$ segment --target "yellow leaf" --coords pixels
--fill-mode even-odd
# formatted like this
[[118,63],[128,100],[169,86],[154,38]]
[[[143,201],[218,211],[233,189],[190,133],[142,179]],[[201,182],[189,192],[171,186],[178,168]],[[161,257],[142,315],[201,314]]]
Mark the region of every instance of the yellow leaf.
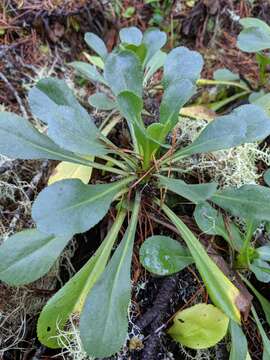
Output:
[[89,55],[88,53],[84,52],[83,53],[84,55],[89,62],[97,67],[101,68],[99,69],[104,69],[104,63],[102,59],[101,58],[101,57],[93,55]]
[[229,318],[220,310],[212,304],[205,304],[201,303],[184,310],[177,312],[174,318],[174,323],[168,332],[172,337],[173,339],[190,348],[195,349],[202,349],[212,347],[222,339],[226,335],[229,323]]
[[193,106],[189,106],[181,108],[180,113],[181,116],[189,117],[198,120],[205,120],[210,122],[211,121],[216,117],[216,115],[214,111],[204,106],[200,105],[191,105]]
[[58,164],[53,173],[50,177],[48,181],[48,185],[50,185],[57,181],[59,181],[65,179],[69,179],[73,178],[80,179],[83,183],[87,184],[91,177],[92,169],[93,168],[82,165],[73,163],[66,162],[62,162]]

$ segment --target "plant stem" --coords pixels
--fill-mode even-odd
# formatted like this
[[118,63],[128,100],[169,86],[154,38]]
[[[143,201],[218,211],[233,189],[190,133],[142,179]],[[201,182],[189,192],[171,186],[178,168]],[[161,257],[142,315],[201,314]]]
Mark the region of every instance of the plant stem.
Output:
[[131,173],[112,167],[100,164],[92,161],[88,161],[86,160],[84,164],[84,165],[92,167],[96,169],[97,169],[113,173],[120,175],[127,176],[125,175],[131,174]]
[[237,87],[250,92],[250,90],[247,86],[237,82],[231,81],[215,80],[201,79],[200,79],[195,83],[199,86],[217,85],[219,85],[232,86]]
[[243,91],[243,92],[235,94],[232,96],[220,101],[215,102],[209,105],[209,108],[214,111],[218,111],[219,109],[232,102],[239,98],[248,94],[250,94],[250,91]]
[[99,156],[99,158],[116,165],[117,166],[123,170],[127,171],[129,170],[128,168],[123,162],[106,155],[102,155],[104,156]]
[[250,263],[249,254],[249,250],[251,241],[254,231],[254,221],[250,220],[247,223],[247,231],[245,237],[243,246],[237,258],[237,266],[241,268],[249,267]]

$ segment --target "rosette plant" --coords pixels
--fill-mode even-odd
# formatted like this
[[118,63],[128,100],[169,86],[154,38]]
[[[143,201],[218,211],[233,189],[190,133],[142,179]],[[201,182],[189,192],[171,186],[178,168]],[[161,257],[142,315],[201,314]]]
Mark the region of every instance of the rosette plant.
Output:
[[[59,330],[63,329],[73,314],[80,314],[80,335],[84,348],[89,355],[100,358],[112,355],[120,350],[126,339],[128,331],[128,310],[131,299],[131,264],[137,225],[142,210],[162,212],[177,229],[187,247],[175,242],[172,249],[171,239],[164,236],[153,237],[145,242],[156,249],[157,259],[162,266],[154,272],[166,275],[177,271],[194,262],[204,282],[212,302],[235,323],[241,323],[241,293],[209,256],[204,247],[173,209],[169,207],[166,194],[170,192],[181,201],[197,204],[208,201],[237,215],[241,215],[243,210],[259,220],[270,220],[270,189],[252,184],[246,188],[219,190],[216,183],[186,183],[181,177],[181,169],[177,162],[185,157],[232,147],[248,142],[261,141],[270,134],[270,120],[262,109],[254,105],[244,105],[234,110],[231,114],[218,117],[207,126],[189,146],[182,147],[169,136],[179,122],[179,111],[196,92],[196,82],[204,65],[200,53],[179,46],[166,54],[160,50],[166,44],[166,34],[156,29],[150,29],[143,34],[139,29],[132,27],[121,30],[119,45],[109,54],[103,41],[94,34],[87,34],[88,43],[102,59],[103,74],[95,66],[78,64],[89,77],[102,84],[105,93],[96,94],[94,99],[99,103],[118,110],[130,133],[130,148],[126,149],[112,142],[103,130],[97,128],[92,118],[76,99],[64,81],[53,78],[42,79],[30,90],[29,101],[33,114],[47,126],[46,132],[42,133],[27,120],[13,113],[4,112],[0,113],[0,153],[11,158],[30,159],[49,159],[72,163],[77,168],[97,169],[99,182],[77,179],[63,179],[53,183],[41,191],[33,203],[32,214],[36,228],[21,231],[7,239],[0,248],[0,279],[10,285],[17,286],[33,282],[48,272],[73,235],[85,232],[100,222],[110,208],[114,208],[117,214],[113,224],[96,252],[73,278],[68,281],[48,302],[41,312],[37,327],[38,339],[49,348],[59,348]],[[144,89],[153,73],[162,66],[163,70],[163,94],[159,110],[159,119],[147,126],[144,121]],[[151,262],[147,261],[147,254],[154,255],[144,247],[141,256],[143,263],[152,269]],[[167,261],[172,252],[181,254],[173,264]],[[126,226],[125,234],[118,244],[121,226]],[[147,189],[150,185],[152,190],[150,195]]]

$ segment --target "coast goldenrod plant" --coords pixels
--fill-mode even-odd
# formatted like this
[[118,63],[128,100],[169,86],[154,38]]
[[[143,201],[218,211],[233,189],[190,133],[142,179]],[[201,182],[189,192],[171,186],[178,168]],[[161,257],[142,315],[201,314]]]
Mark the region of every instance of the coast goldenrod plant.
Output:
[[[102,40],[93,34],[86,34],[87,43],[100,56],[94,59],[100,70],[94,65],[73,62],[74,67],[93,81],[101,83],[100,91],[89,99],[98,108],[118,110],[130,133],[130,145],[128,149],[112,142],[107,135],[109,130],[97,128],[91,116],[80,104],[64,81],[54,78],[45,78],[29,91],[29,102],[33,115],[47,126],[46,133],[41,133],[27,120],[13,113],[5,112],[0,113],[0,153],[11,158],[30,159],[49,159],[61,161],[60,165],[75,167],[76,178],[54,179],[49,186],[40,192],[33,204],[32,217],[37,227],[24,230],[8,238],[0,248],[0,279],[10,285],[17,286],[31,283],[48,272],[73,235],[85,232],[100,222],[112,207],[117,214],[115,220],[102,243],[85,265],[50,299],[40,314],[37,327],[38,337],[41,343],[51,348],[60,348],[59,335],[72,315],[80,316],[80,335],[85,351],[92,357],[103,358],[118,352],[125,342],[128,331],[128,310],[131,299],[131,262],[138,221],[142,210],[162,212],[177,229],[186,246],[166,236],[156,235],[146,239],[140,251],[141,262],[151,272],[160,275],[168,275],[179,271],[189,264],[194,263],[204,282],[210,297],[226,327],[229,319],[234,333],[240,330],[241,310],[240,291],[224,274],[209,256],[204,247],[169,204],[166,194],[171,193],[180,201],[188,201],[198,207],[216,205],[233,215],[257,221],[270,221],[270,188],[257,185],[219,190],[216,183],[187,183],[179,177],[178,161],[187,157],[233,147],[246,143],[261,141],[270,134],[270,120],[262,108],[252,105],[242,105],[227,115],[218,117],[208,124],[190,145],[182,148],[170,135],[179,121],[179,110],[196,94],[196,84],[203,66],[203,59],[199,53],[180,46],[166,54],[160,49],[166,44],[166,34],[156,29],[149,29],[143,35],[139,29],[133,27],[120,30],[120,43],[110,54]],[[162,84],[163,90],[158,119],[148,126],[144,121],[144,99],[147,94],[144,90],[153,74],[162,67],[163,72]],[[98,181],[91,180],[92,168],[98,172]],[[120,228],[126,227],[124,235],[120,241]],[[216,310],[211,307],[211,318],[215,317]],[[219,332],[223,337],[226,332],[223,327]],[[150,186],[152,190],[150,196],[146,188]],[[213,345],[213,340],[206,343]]]

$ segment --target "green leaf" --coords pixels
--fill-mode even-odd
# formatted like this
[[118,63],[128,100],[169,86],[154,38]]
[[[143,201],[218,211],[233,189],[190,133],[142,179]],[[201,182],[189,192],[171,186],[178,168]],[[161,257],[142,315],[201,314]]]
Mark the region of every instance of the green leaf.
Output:
[[179,112],[183,105],[193,96],[195,92],[195,88],[192,82],[186,78],[182,80],[178,80],[170,83],[168,87],[165,89],[160,107],[160,122],[165,124],[168,133],[178,122]]
[[104,62],[101,57],[93,55],[89,55],[89,54],[85,52],[83,53],[86,58],[91,64],[96,66],[97,67],[102,70],[104,69]]
[[90,116],[84,108],[79,103],[76,99],[73,94],[64,81],[49,78],[39,81],[35,88],[31,89],[29,95],[29,99],[32,111],[38,118],[48,124],[48,136],[61,147],[67,150],[86,155],[104,155],[109,151],[98,141],[99,132]]
[[258,280],[264,283],[269,283],[270,281],[270,265],[266,262],[260,259],[256,259],[251,263],[250,268],[251,270],[255,275]]
[[140,261],[143,266],[150,272],[159,275],[169,275],[180,271],[189,265],[193,263],[193,259],[190,255],[188,249],[184,247],[178,242],[166,236],[151,236],[145,240],[140,249]]
[[162,124],[158,123],[151,124],[146,130],[141,117],[141,113],[143,108],[143,103],[142,99],[133,93],[128,91],[124,91],[117,96],[117,101],[118,107],[121,113],[127,120],[129,125],[134,127],[130,130],[135,132],[135,135],[140,147],[141,147],[141,151],[144,155],[144,159],[149,155],[151,158],[151,155],[158,147],[163,146],[164,134],[164,128]]
[[88,184],[89,181],[91,177],[92,169],[91,167],[86,166],[79,164],[75,164],[68,162],[60,162],[56,167],[53,172],[48,181],[48,185],[50,185],[58,181],[65,179],[80,179],[83,183]]
[[126,215],[126,211],[120,211],[106,237],[95,253],[81,269],[51,298],[42,310],[38,320],[37,331],[39,341],[44,345],[51,348],[57,348],[61,347],[58,340],[60,340],[59,330],[63,330],[69,318],[72,314],[81,313],[82,308],[86,298],[94,285],[100,277],[104,270],[114,244]]
[[110,205],[114,198],[133,178],[129,178],[109,184],[87,185],[83,184],[79,179],[69,179],[60,181],[46,188],[39,194],[34,203],[32,209],[32,216],[37,225],[38,229],[47,233],[52,233],[62,235],[72,236],[76,233],[82,233],[94,226],[103,218],[109,209]]
[[141,31],[136,27],[133,26],[131,27],[124,28],[120,30],[119,35],[121,42],[138,46],[141,44],[142,39],[143,35]]
[[142,44],[138,46],[131,44],[127,44],[129,45],[123,45],[124,49],[132,51],[140,60],[142,64],[143,63],[147,53],[147,50],[144,44]]
[[59,106],[54,111],[50,111],[52,120],[49,124],[48,131],[48,136],[61,147],[67,150],[75,152],[82,155],[90,155],[94,156],[103,155],[109,152],[98,139],[99,133],[97,129],[89,115],[85,117],[81,117],[81,114],[71,107],[63,106]]
[[250,102],[264,109],[267,115],[270,116],[270,93],[267,93],[262,96],[258,96],[258,97],[254,99],[254,95],[253,98],[250,96]]
[[133,16],[136,10],[135,7],[131,6],[130,6],[126,8],[123,14],[124,19],[125,18],[129,18],[132,17],[132,14]]
[[111,110],[115,108],[116,107],[116,103],[106,95],[107,94],[97,92],[89,97],[88,100],[89,104],[99,110]]
[[183,180],[164,177],[159,175],[158,175],[160,185],[166,187],[171,191],[191,201],[196,204],[210,198],[216,191],[217,187],[217,183],[213,182],[212,183],[194,184],[186,184]]
[[149,61],[146,66],[146,70],[144,80],[144,84],[147,84],[148,81],[157,70],[163,66],[167,55],[166,53],[160,50],[155,53],[155,54]]
[[133,247],[138,217],[140,202],[140,198],[137,194],[135,201],[130,222],[123,239],[113,255],[101,277],[92,289],[90,294],[86,300],[81,316],[80,325],[80,331],[83,347],[90,356],[101,358],[108,357],[119,351],[124,343],[128,332],[128,321],[127,317],[129,304],[131,299],[131,285],[130,270]]
[[148,139],[148,149],[151,159],[152,159],[155,152],[161,147],[159,146],[167,147],[164,143],[165,137],[166,131],[165,133],[164,125],[159,123],[151,123],[146,129],[146,135]]
[[241,328],[238,324],[233,321],[230,321],[230,325],[231,343],[231,347],[229,360],[247,360],[248,353],[248,349],[246,337]]
[[58,105],[68,106],[75,109],[84,117],[86,116],[87,112],[79,103],[71,90],[64,81],[56,78],[45,78],[37,82],[37,85],[30,89],[28,97],[29,103],[31,110],[34,115],[45,123],[49,123],[52,119],[51,111],[52,111],[58,107]]
[[79,163],[84,160],[78,156],[66,150],[62,149],[46,136],[42,134],[36,129],[25,119],[12,113],[4,112],[0,112],[0,136],[1,140],[0,145],[0,153],[10,158],[31,159],[47,159],[69,161]]
[[118,108],[123,117],[127,120],[130,130],[131,134],[134,135],[135,139],[138,143],[142,154],[146,152],[148,147],[147,134],[141,117],[141,113],[143,108],[143,103],[142,99],[133,93],[129,91],[122,91],[117,97],[117,102]]
[[209,204],[206,202],[200,202],[196,207],[193,215],[197,224],[202,231],[207,234],[212,235],[218,235],[223,237],[235,250],[240,251],[243,245],[243,240],[241,234],[239,230],[235,224],[228,221],[225,223],[222,214],[216,210]]
[[262,338],[263,346],[263,360],[267,360],[270,359],[270,341],[266,334],[260,321],[254,307],[252,306],[251,310],[254,317],[259,330],[260,334]]
[[80,75],[86,79],[91,81],[92,82],[97,82],[107,85],[106,81],[96,68],[96,67],[90,64],[84,62],[78,61],[73,62],[68,64],[73,67]]
[[120,111],[122,115],[129,123],[141,125],[143,127],[144,125],[141,118],[141,114],[143,107],[143,103],[142,99],[135,94],[129,91],[122,91],[117,97],[117,104]]
[[218,70],[214,71],[213,76],[214,80],[221,81],[235,81],[240,80],[240,78],[238,74],[234,73],[228,69],[224,68],[220,68],[222,69],[216,69]]
[[212,302],[233,320],[240,324],[240,312],[237,306],[237,302],[240,295],[239,291],[224,274],[208,255],[201,243],[181,220],[181,219],[164,204],[161,207],[165,213],[175,226],[186,243],[193,258],[197,268],[204,282]]
[[269,186],[270,186],[270,169],[267,169],[264,173],[264,175],[263,175],[265,183]]
[[266,245],[262,246],[256,249],[256,252],[261,260],[263,260],[270,261],[270,245]]
[[222,116],[211,122],[207,126],[195,140],[194,142],[179,153],[187,155],[204,152],[210,152],[233,147],[246,143],[250,143],[262,140],[270,134],[270,119],[262,109],[255,105],[242,105],[233,111],[231,114]]
[[237,45],[242,51],[249,52],[256,52],[270,48],[270,27],[266,23],[261,20],[254,18],[245,18],[240,20],[240,23],[244,28],[240,33],[238,37]]
[[203,59],[201,55],[196,51],[192,51],[184,47],[177,47],[170,52],[167,56],[164,64],[164,68],[163,81],[166,87],[171,83],[173,83],[178,80],[187,79],[194,83],[196,82],[200,75],[203,65]]
[[270,303],[268,299],[267,299],[258,292],[254,287],[245,277],[241,276],[242,280],[245,282],[255,295],[260,303],[260,304],[263,309],[266,319],[269,325],[270,323]]
[[178,312],[177,313],[174,318],[174,323],[168,331],[169,335],[176,341],[187,347],[194,349],[205,349],[213,346],[223,339],[227,331],[229,323],[229,318],[219,309],[211,304],[197,304],[189,308]]
[[35,229],[28,229],[20,232],[8,238],[0,248],[0,280],[14,286],[28,284],[40,278],[48,272],[55,262],[71,238],[68,236],[59,236],[44,234]]
[[132,51],[128,50],[123,50],[125,51],[115,52],[110,54],[107,59],[105,63],[104,73],[105,79],[116,96],[124,91],[130,91],[137,95],[137,96],[141,97],[142,91],[143,73],[141,63],[139,59]]
[[154,28],[150,28],[144,32],[142,42],[146,46],[147,50],[147,55],[144,63],[145,65],[149,63],[149,62],[156,53],[166,44],[167,38],[166,33],[159,30],[160,29]]
[[94,50],[104,61],[107,56],[108,53],[107,50],[105,43],[104,44],[103,40],[93,33],[87,32],[84,37],[85,41],[89,47],[93,50]]
[[228,211],[233,215],[244,219],[263,220],[270,221],[270,188],[258,185],[244,185],[243,187],[237,188],[230,187],[219,191],[212,196],[211,199],[215,204]]

